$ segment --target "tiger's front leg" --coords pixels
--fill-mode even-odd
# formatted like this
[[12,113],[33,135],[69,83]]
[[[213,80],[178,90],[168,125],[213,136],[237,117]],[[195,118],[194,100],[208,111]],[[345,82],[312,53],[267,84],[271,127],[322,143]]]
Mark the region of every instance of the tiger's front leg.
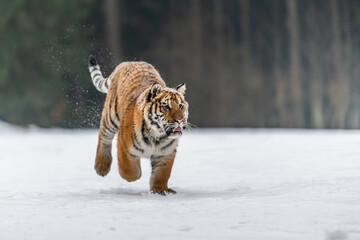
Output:
[[152,172],[150,180],[150,189],[151,193],[156,194],[167,195],[165,194],[171,193],[175,194],[177,192],[170,188],[168,188],[168,180],[171,174],[171,172],[176,152],[174,152],[174,153],[168,156],[152,156],[150,160],[151,160]]

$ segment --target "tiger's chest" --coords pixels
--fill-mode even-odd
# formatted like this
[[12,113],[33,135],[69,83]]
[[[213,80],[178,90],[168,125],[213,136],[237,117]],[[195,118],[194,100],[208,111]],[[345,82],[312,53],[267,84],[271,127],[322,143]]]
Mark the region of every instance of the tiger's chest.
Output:
[[135,133],[132,138],[132,146],[130,150],[130,153],[138,157],[143,158],[149,158],[152,156],[167,156],[173,153],[176,149],[178,145],[178,139],[172,138],[157,139],[142,137],[144,136],[137,136]]

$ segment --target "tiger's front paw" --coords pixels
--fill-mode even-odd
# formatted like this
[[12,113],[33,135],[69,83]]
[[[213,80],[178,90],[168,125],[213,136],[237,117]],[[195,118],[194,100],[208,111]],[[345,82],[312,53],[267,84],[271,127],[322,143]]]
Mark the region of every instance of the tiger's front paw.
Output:
[[154,188],[152,189],[151,189],[150,193],[153,194],[158,194],[163,195],[176,194],[176,191],[170,188],[163,189],[159,188]]

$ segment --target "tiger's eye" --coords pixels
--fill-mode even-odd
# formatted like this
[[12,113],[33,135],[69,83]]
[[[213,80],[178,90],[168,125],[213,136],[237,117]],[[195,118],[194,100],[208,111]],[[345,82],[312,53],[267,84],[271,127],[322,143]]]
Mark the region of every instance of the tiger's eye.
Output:
[[170,110],[170,106],[166,104],[163,104],[162,106],[165,110],[169,111]]
[[183,104],[179,104],[179,108],[182,109],[183,109]]

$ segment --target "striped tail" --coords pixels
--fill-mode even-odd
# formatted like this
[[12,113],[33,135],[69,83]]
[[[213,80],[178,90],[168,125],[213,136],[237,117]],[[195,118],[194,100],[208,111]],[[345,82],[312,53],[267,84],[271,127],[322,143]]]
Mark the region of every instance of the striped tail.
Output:
[[109,88],[110,83],[110,79],[108,78],[104,78],[101,72],[100,67],[97,62],[94,56],[90,55],[88,61],[88,66],[91,76],[92,80],[94,85],[100,92],[107,93]]

